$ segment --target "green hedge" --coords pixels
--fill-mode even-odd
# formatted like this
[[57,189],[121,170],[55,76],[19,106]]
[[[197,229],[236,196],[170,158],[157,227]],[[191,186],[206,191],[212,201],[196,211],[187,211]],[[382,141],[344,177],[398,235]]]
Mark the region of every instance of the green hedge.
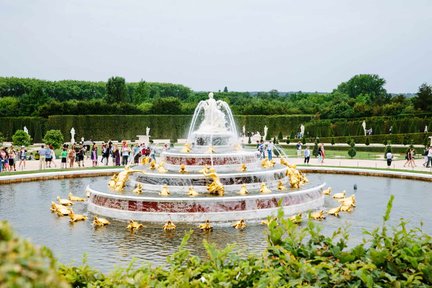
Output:
[[[155,138],[170,139],[184,138],[187,135],[192,115],[55,115],[47,117],[48,119],[37,117],[8,117],[0,118],[1,123],[0,130],[4,135],[6,140],[10,140],[15,131],[26,126],[35,142],[41,142],[44,134],[49,130],[61,130],[66,142],[70,140],[70,130],[73,126],[76,131],[75,139],[77,140],[81,138],[99,140],[107,140],[136,139],[136,135],[144,134],[147,126],[151,128],[151,136]],[[296,115],[292,116],[288,115],[266,116],[260,115],[234,116],[240,132],[242,125],[246,126],[247,131],[259,131],[262,135],[264,126],[268,125],[268,134],[272,136],[277,136],[281,131],[284,136],[299,129],[300,124],[305,123],[311,119],[311,115]]]
[[13,136],[17,130],[23,130],[24,126],[28,128],[30,136],[33,138],[34,142],[41,142],[47,130],[46,128],[47,120],[43,118],[37,117],[2,117],[0,120],[0,131],[3,135],[6,141],[11,141]]
[[363,119],[349,120],[348,119],[342,120],[341,119],[335,120],[314,120],[305,124],[306,135],[315,137],[346,136],[364,135],[364,131],[362,125],[362,123],[365,119],[367,128],[368,129],[372,128],[374,134],[388,134],[390,126],[393,134],[416,133],[423,132],[426,125],[432,129],[432,118],[428,117],[418,117],[411,115],[404,115],[406,116],[390,117],[371,117]]
[[331,143],[332,137],[336,143],[347,143],[350,139],[354,139],[355,143],[361,144],[365,144],[367,138],[369,138],[370,143],[380,143],[384,144],[385,140],[391,141],[391,144],[410,144],[412,139],[413,144],[423,144],[425,137],[432,136],[432,132],[430,133],[420,133],[398,134],[387,134],[375,135],[363,136],[365,135],[359,136],[350,136],[328,137],[320,137],[320,142],[327,143]]

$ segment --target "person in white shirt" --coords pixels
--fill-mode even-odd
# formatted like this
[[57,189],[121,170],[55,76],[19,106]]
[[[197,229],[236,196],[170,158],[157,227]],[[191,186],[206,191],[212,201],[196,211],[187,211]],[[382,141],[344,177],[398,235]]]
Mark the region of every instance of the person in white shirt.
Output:
[[304,162],[305,164],[309,164],[310,157],[311,151],[310,153],[310,149],[308,145],[304,151]]
[[269,141],[268,145],[267,146],[268,160],[272,160],[272,153],[274,145],[273,145],[272,141]]
[[393,157],[392,153],[389,151],[389,153],[388,151],[386,155],[387,165],[389,169],[391,166],[392,161]]

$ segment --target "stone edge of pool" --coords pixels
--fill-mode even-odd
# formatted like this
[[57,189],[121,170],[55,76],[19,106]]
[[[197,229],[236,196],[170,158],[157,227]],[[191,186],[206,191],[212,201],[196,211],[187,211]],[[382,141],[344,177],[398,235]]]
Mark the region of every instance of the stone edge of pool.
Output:
[[[110,176],[115,173],[120,171],[123,169],[114,168],[116,169],[92,170],[60,171],[61,172],[45,172],[29,174],[10,175],[6,176],[0,176],[0,185],[44,180],[53,180],[77,178],[91,177],[106,176]],[[425,174],[386,170],[374,170],[358,168],[319,167],[306,167],[302,166],[297,168],[303,172],[313,173],[332,174],[356,175],[365,176],[369,176],[384,177],[404,179],[424,181],[432,182],[432,174]]]

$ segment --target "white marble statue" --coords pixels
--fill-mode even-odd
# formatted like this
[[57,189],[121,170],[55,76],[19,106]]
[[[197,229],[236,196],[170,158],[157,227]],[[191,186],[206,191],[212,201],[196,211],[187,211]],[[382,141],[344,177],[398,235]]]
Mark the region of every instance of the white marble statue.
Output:
[[74,139],[75,133],[75,129],[72,127],[70,131],[71,137],[71,144],[75,144],[75,137]]
[[148,127],[146,127],[146,136],[149,136],[150,130],[150,128]]
[[303,137],[305,132],[305,127],[302,123],[300,126],[300,129],[301,137]]
[[246,135],[246,129],[244,124],[242,128],[243,135]]
[[366,122],[364,121],[363,120],[362,125],[364,132],[365,137],[367,133],[366,125]]
[[426,124],[424,131],[424,133],[428,133],[428,126]]
[[219,106],[217,102],[213,97],[212,91],[209,95],[209,99],[205,101],[203,108],[204,110],[204,118],[200,125],[198,131],[226,132],[227,128],[226,126],[227,122],[225,118],[225,114],[221,111]]
[[26,126],[25,125],[23,129],[24,131],[25,132],[28,134],[29,134],[29,132]]
[[268,128],[265,124],[264,129],[264,134],[263,139],[267,139],[267,136]]

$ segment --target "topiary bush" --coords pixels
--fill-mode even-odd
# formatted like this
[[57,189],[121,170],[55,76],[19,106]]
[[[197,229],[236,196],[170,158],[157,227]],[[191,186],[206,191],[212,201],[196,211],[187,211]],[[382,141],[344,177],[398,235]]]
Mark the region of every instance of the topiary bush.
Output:
[[352,158],[354,158],[356,155],[355,143],[353,139],[351,139],[350,145],[350,149],[348,151],[348,155]]
[[52,145],[54,148],[55,149],[59,149],[62,145],[64,142],[64,138],[62,132],[59,130],[51,130],[47,131],[43,139],[43,142],[48,145]]
[[32,144],[32,139],[30,135],[28,134],[23,130],[17,130],[13,136],[12,137],[13,144],[17,146],[28,146]]

